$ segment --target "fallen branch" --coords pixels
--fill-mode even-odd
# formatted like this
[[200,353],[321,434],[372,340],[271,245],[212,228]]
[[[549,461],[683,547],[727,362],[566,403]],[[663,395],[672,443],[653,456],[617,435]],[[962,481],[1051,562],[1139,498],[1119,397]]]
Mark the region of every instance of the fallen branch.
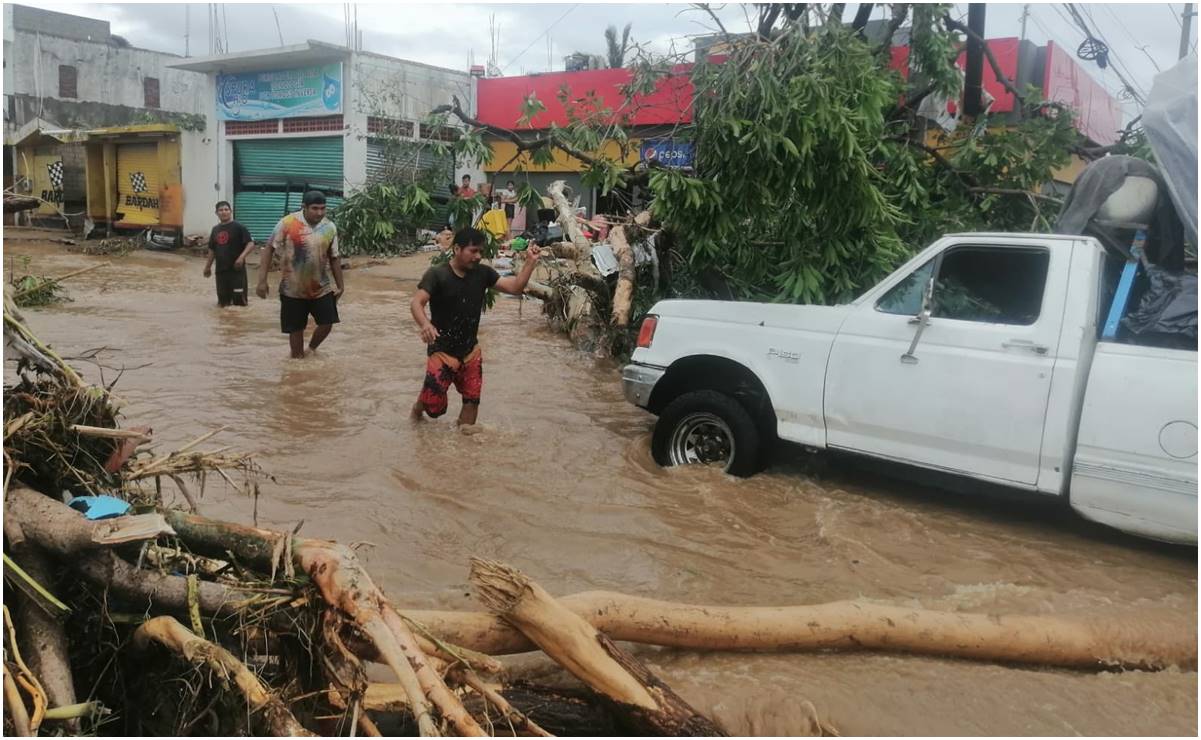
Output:
[[300,724],[279,698],[270,693],[253,673],[229,651],[196,635],[173,617],[154,617],[144,623],[134,632],[132,643],[134,649],[145,650],[149,643],[156,642],[180,655],[193,664],[209,666],[223,681],[231,681],[241,691],[253,711],[262,713],[264,722],[274,736],[311,736],[315,735]]
[[[76,698],[65,630],[57,615],[48,613],[38,601],[28,597],[20,600],[17,609],[19,641],[30,670],[38,679],[45,693],[47,704],[57,707],[76,704]],[[42,588],[51,583],[52,571],[44,555],[27,542],[17,546],[10,542],[10,547],[22,563],[24,571]],[[68,730],[78,732],[78,722],[72,719],[68,724]]]
[[636,660],[581,618],[554,600],[545,590],[518,571],[498,562],[472,558],[469,579],[481,601],[502,618],[519,629],[553,659],[599,694],[613,702],[636,733],[673,736],[690,735],[725,735],[717,725],[694,710]]
[[23,486],[17,485],[8,490],[5,517],[13,517],[25,536],[44,548],[60,555],[72,555],[84,550],[152,539],[164,534],[176,534],[161,514],[142,514],[90,522],[80,513],[49,497]]
[[14,301],[19,301],[25,296],[31,293],[43,290],[49,285],[56,284],[71,278],[90,271],[112,265],[108,261],[70,272],[60,276],[41,279],[38,284],[32,287],[22,290],[16,291],[13,297]]
[[[147,609],[178,614],[187,614],[189,610],[189,589],[186,577],[164,574],[136,567],[110,551],[100,551],[90,557],[80,559],[74,564],[80,573],[92,583],[109,588],[130,602],[142,604]],[[252,595],[217,583],[202,580],[197,583],[196,594],[199,609],[204,615],[223,616],[235,614]]]
[[[994,661],[1081,668],[1123,667],[1133,669],[1156,670],[1174,666],[1191,670],[1197,666],[1196,622],[1175,612],[1146,616],[1144,630],[1133,630],[1101,620],[1062,616],[995,615],[937,611],[852,601],[781,607],[734,607],[689,605],[598,591],[562,597],[560,603],[615,640],[682,648],[709,650],[792,650],[869,649]],[[413,611],[405,614],[421,622],[441,638],[488,654],[510,654],[537,649],[533,642],[497,616],[480,613]]]
[[968,26],[954,19],[948,14],[944,14],[944,23],[949,30],[957,31],[963,33],[971,40],[979,44],[993,72],[995,77],[1018,102],[1020,106],[1025,106],[1025,96],[1004,73],[987,42]]

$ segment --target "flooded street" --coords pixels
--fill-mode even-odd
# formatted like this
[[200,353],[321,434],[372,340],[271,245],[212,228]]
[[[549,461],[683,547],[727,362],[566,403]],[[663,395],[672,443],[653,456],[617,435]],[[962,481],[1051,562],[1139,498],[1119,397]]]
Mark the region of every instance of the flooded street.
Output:
[[[1150,544],[1081,522],[1064,512],[1017,503],[983,503],[869,476],[844,466],[815,473],[801,462],[782,461],[754,479],[736,480],[706,469],[660,470],[648,454],[652,416],[624,402],[615,366],[579,353],[546,326],[535,304],[501,298],[480,324],[486,369],[478,435],[456,433],[457,394],[446,417],[416,424],[407,417],[424,374],[425,353],[407,304],[427,259],[418,256],[348,271],[340,322],[316,356],[293,362],[280,326],[275,274],[270,298],[243,309],[219,309],[201,259],[140,251],[67,282],[71,303],[26,311],[31,329],[66,357],[104,346],[103,363],[126,368],[114,390],[125,400],[123,425],[151,425],[163,452],[225,425],[214,443],[257,452],[257,460],[275,480],[264,481],[257,511],[260,525],[290,529],[303,520],[304,535],[371,544],[359,552],[379,583],[400,605],[476,610],[465,585],[469,555],[499,559],[520,568],[556,595],[600,588],[690,603],[797,604],[857,598],[940,609],[1022,614],[1078,614],[1135,625],[1148,613],[1173,613],[1172,628],[1197,629],[1196,550]],[[1093,734],[1192,735],[1197,733],[1197,675],[1193,672],[1092,672],[1027,668],[888,654],[709,654],[647,649],[638,652],[677,692],[737,734],[805,734],[813,713],[844,734]],[[66,253],[59,244],[6,240],[4,269],[55,276],[105,259]],[[250,522],[253,501],[211,479],[201,504],[206,515]],[[75,362],[89,380],[101,380],[96,365]]]

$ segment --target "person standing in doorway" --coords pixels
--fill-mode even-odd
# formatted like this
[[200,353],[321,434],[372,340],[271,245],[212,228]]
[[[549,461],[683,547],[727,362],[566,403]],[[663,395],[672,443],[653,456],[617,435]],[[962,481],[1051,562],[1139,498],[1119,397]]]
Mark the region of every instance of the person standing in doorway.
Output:
[[[416,420],[426,415],[434,419],[447,413],[449,387],[453,384],[461,397],[463,405],[458,418],[458,425],[466,431],[477,421],[483,378],[483,363],[477,333],[486,294],[493,287],[507,294],[521,296],[541,255],[538,245],[529,246],[526,260],[519,274],[502,278],[492,267],[480,264],[485,235],[474,228],[465,228],[455,233],[451,259],[446,263],[430,268],[421,280],[410,304],[412,316],[420,330],[422,340],[428,345],[426,374],[421,392],[411,411],[412,418]],[[425,314],[427,304],[431,315]]]
[[517,199],[516,187],[514,181],[508,180],[505,187],[497,192],[504,210],[507,223],[508,231],[507,237],[511,237],[516,229],[515,222]]
[[337,300],[344,294],[344,283],[337,243],[337,228],[326,216],[326,198],[320,191],[311,190],[304,194],[302,211],[289,214],[279,221],[262,255],[257,290],[260,299],[268,296],[268,275],[275,250],[280,254],[281,279],[278,290],[281,304],[281,331],[289,335],[291,356],[297,359],[305,357],[304,333],[310,314],[317,324],[309,343],[309,351],[315,351],[330,333],[333,324],[339,323]]
[[243,225],[234,220],[231,206],[228,201],[219,201],[214,209],[220,224],[214,226],[210,234],[208,255],[203,273],[205,278],[212,277],[214,262],[216,266],[216,287],[218,306],[225,307],[230,305],[247,306],[247,275],[245,267],[245,260],[255,247],[251,235]]

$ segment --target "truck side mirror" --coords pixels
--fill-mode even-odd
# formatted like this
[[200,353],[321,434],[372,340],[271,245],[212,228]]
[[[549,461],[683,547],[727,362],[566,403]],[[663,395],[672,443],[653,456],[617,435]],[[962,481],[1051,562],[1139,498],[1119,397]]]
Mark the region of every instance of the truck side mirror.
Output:
[[923,291],[921,308],[918,314],[909,320],[909,324],[917,324],[915,335],[907,352],[901,356],[900,361],[904,364],[917,364],[918,360],[914,353],[925,327],[929,322],[932,314],[934,285],[935,280],[932,275]]

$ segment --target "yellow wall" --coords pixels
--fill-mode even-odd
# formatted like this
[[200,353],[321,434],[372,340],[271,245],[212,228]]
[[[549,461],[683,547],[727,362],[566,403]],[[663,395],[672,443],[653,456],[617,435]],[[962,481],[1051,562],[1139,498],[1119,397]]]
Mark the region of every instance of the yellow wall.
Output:
[[48,202],[41,202],[34,212],[34,215],[57,215],[62,204],[63,192],[52,185],[48,167],[54,163],[63,161],[57,146],[34,147],[30,145],[17,148],[17,171],[19,175],[28,179],[31,185],[29,193]]
[[[506,141],[494,141],[490,143],[493,155],[491,163],[483,166],[484,172],[498,172],[502,166],[505,172],[512,172],[519,168],[529,172],[579,172],[587,169],[587,165],[557,149],[552,149],[554,157],[552,164],[544,166],[534,165],[528,152],[523,152],[520,157],[513,159],[517,151],[516,145]],[[617,143],[612,141],[607,141],[598,155],[615,161],[620,157],[621,151]],[[639,140],[630,140],[625,164],[630,167],[639,161]]]
[[[182,228],[184,201],[179,133],[165,133],[161,135],[94,138],[87,143],[87,199],[89,216],[98,221],[111,221],[116,212],[126,212],[127,225],[144,225]],[[123,181],[118,166],[118,148],[132,145],[150,145],[154,147],[148,161],[140,163],[144,168],[153,163],[154,172],[147,172],[146,182],[153,185],[155,192],[146,196],[158,202],[158,208],[122,208],[121,203],[121,191],[130,189]]]

